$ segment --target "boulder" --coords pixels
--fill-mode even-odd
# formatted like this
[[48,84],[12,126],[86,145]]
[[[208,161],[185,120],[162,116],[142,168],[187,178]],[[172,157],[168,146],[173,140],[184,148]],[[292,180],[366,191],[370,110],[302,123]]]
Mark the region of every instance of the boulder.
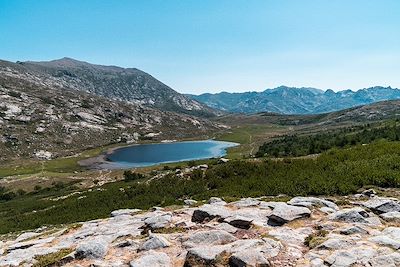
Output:
[[363,203],[362,202],[363,206],[378,214],[390,212],[394,212],[395,211],[400,212],[400,204],[396,201],[392,199],[386,198],[375,197]]
[[260,203],[260,201],[256,199],[252,198],[245,198],[238,201],[231,203],[230,204],[236,207],[240,207],[239,208],[243,207],[247,207],[258,206]]
[[201,246],[199,247],[193,248],[189,250],[188,251],[186,255],[184,266],[185,267],[201,267],[216,266],[219,260],[220,256],[221,255],[226,251],[226,247],[224,246]]
[[149,251],[140,257],[130,262],[130,267],[168,267],[172,266],[171,260],[167,254],[161,252]]
[[185,199],[184,202],[185,205],[191,206],[195,206],[198,202],[195,200],[189,199]]
[[270,225],[282,225],[286,223],[297,219],[309,217],[311,213],[311,212],[308,208],[295,206],[285,204],[283,205],[278,205],[273,209],[272,214],[267,217],[269,218],[268,223]]
[[27,232],[25,233],[24,233],[18,236],[18,237],[15,241],[17,242],[24,241],[24,240],[33,238],[41,234],[34,232]]
[[366,190],[365,190],[361,193],[364,195],[368,197],[372,197],[376,195],[376,191],[373,189],[368,189]]
[[393,222],[400,222],[400,212],[398,211],[391,211],[393,212],[389,212],[380,214],[380,217],[386,221]]
[[357,247],[357,248],[345,250],[341,250],[335,251],[329,256],[325,259],[325,263],[332,267],[348,267],[356,265],[357,266],[369,266],[368,261],[376,256],[376,252],[374,249],[367,247]]
[[307,207],[326,207],[330,208],[334,210],[339,210],[338,206],[334,203],[330,201],[327,200],[314,197],[294,197],[290,201],[286,202],[291,205]]
[[330,214],[335,212],[337,210],[327,207],[322,207],[319,209],[322,213],[323,212],[327,214]]
[[208,200],[208,204],[217,205],[226,205],[227,203],[220,198],[216,197],[212,197]]
[[339,230],[340,234],[346,235],[359,234],[368,234],[368,231],[359,226],[349,226],[351,227],[347,227]]
[[78,245],[78,246],[75,253],[75,257],[78,259],[86,259],[84,258],[91,259],[102,259],[107,254],[108,248],[108,243],[100,239],[95,239],[97,240],[92,240]]
[[370,262],[371,266],[375,267],[379,267],[383,266],[392,267],[400,266],[400,253],[396,252],[395,252],[388,254],[384,255],[380,255],[376,257],[373,258]]
[[224,222],[226,222],[231,225],[237,228],[244,229],[249,229],[253,220],[250,218],[238,215],[233,215],[235,216],[231,216],[224,219]]
[[221,245],[229,243],[236,241],[236,238],[231,234],[225,231],[219,230],[211,230],[207,231],[202,231],[196,232],[188,237],[188,238],[183,244],[187,247],[191,247],[207,245]]
[[232,234],[236,233],[238,230],[237,228],[227,223],[220,223],[218,224],[213,228],[217,230],[222,230]]
[[224,219],[229,216],[230,216],[230,211],[226,208],[222,206],[206,204],[193,211],[192,220],[194,222],[202,222],[205,220],[211,220],[215,218],[220,219]]
[[151,250],[168,247],[171,245],[169,241],[165,238],[160,235],[157,235],[150,233],[150,235],[148,239],[142,244],[140,245],[138,250],[140,251],[143,250]]
[[234,267],[254,266],[263,267],[267,267],[271,266],[269,260],[264,255],[261,251],[251,250],[247,251],[240,251],[238,252],[233,254],[229,259],[229,266]]
[[341,239],[339,238],[330,238],[318,246],[317,247],[318,249],[322,249],[337,250],[346,248],[352,245],[354,243],[350,241],[352,240]]
[[111,212],[110,216],[113,217],[115,217],[123,215],[132,215],[141,211],[140,209],[119,209],[121,210],[116,210]]
[[161,214],[149,217],[148,218],[144,220],[146,230],[147,229],[158,229],[167,227],[170,223],[172,219],[172,215],[168,213],[163,213],[165,214]]
[[359,207],[354,208],[346,209],[341,210],[329,215],[328,218],[335,221],[341,221],[351,223],[369,223],[371,222],[367,219],[369,218],[369,214],[363,209]]
[[388,236],[384,235],[378,235],[380,236],[375,236],[368,239],[370,241],[377,244],[391,247],[396,250],[400,248],[400,241],[394,239]]

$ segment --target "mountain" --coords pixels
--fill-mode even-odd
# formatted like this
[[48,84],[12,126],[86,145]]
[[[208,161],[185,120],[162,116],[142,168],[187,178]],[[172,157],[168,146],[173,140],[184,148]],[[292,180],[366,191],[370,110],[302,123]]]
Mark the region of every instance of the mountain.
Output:
[[219,113],[208,107],[177,92],[148,74],[138,69],[132,68],[124,68],[113,66],[108,66],[96,65],[68,58],[62,58],[62,59],[44,62],[17,62],[21,68],[35,76],[39,77],[44,84],[51,84],[63,88],[82,91],[117,100],[121,100],[163,110],[199,116],[210,117]]
[[[74,72],[64,72],[58,76],[54,72],[51,76],[48,71],[57,69],[53,67],[41,67],[32,63],[18,64],[0,60],[0,162],[15,159],[67,156],[73,155],[85,149],[121,142],[135,142],[142,139],[152,139],[156,140],[175,139],[194,136],[199,137],[207,137],[210,132],[219,129],[219,125],[208,120],[190,115],[166,111],[142,105],[134,101],[128,102],[120,100],[115,100],[78,90],[73,90],[81,84],[87,86],[81,88],[91,88],[86,81],[93,81],[93,72],[88,72],[91,79],[85,79],[83,72],[78,76],[78,69]],[[186,99],[178,94],[166,89],[160,93],[173,96],[177,99]],[[67,60],[50,63],[66,65],[68,61],[75,67],[76,62]],[[115,85],[116,81],[114,76],[110,76],[110,85]],[[98,80],[100,84],[108,78],[103,77]],[[155,79],[151,79],[146,76],[150,82],[157,83]],[[168,103],[175,103],[171,97]],[[124,91],[115,89],[114,93]],[[126,76],[133,77],[129,72]],[[198,106],[202,111],[202,104]],[[189,100],[187,103],[196,103]],[[103,67],[108,70],[113,68]],[[106,88],[104,83],[102,89]],[[96,69],[102,67],[92,67]]]
[[262,92],[229,93],[225,92],[215,94],[187,95],[190,97],[211,107],[229,112],[240,113],[272,112],[283,114],[318,114],[341,110],[352,107],[374,103],[379,101],[400,99],[400,90],[395,88],[387,87],[374,87],[363,89],[357,91],[347,90],[336,92],[329,90],[325,91],[313,88],[298,88],[281,86],[274,89],[268,89]]

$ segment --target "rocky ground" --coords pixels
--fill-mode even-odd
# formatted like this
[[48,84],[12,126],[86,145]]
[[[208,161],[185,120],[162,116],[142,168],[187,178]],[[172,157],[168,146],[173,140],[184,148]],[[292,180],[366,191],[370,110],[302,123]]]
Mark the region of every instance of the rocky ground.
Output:
[[400,218],[400,205],[397,198],[378,197],[372,189],[359,194],[348,197],[344,200],[309,197],[295,197],[286,202],[273,201],[269,198],[248,198],[229,203],[217,198],[211,198],[206,204],[192,200],[185,200],[186,206],[176,209],[155,207],[148,211],[132,209],[113,211],[109,219],[102,219],[71,225],[61,228],[44,228],[14,236],[9,235],[0,242],[0,266],[155,266],[400,266]]

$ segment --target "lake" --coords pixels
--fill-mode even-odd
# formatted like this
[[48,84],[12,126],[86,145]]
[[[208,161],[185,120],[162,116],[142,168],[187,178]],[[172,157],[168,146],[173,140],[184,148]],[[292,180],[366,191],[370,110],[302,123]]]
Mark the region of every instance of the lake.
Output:
[[119,168],[142,167],[166,163],[185,161],[211,158],[216,157],[221,157],[225,155],[227,148],[233,147],[239,145],[236,143],[211,140],[203,140],[201,141],[190,141],[167,143],[145,144],[141,144],[120,148],[115,150],[110,154],[107,157],[109,167]]

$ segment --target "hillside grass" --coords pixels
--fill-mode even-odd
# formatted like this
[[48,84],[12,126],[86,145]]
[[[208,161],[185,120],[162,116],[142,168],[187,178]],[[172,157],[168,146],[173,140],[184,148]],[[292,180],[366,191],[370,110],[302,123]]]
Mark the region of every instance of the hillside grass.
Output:
[[217,196],[229,199],[285,194],[289,196],[324,195],[346,195],[354,193],[363,186],[400,187],[400,142],[379,141],[368,145],[360,145],[345,149],[333,149],[323,153],[317,158],[310,158],[275,160],[266,158],[262,160],[233,160],[227,163],[213,165],[204,173],[200,171],[195,171],[187,177],[181,178],[171,174],[161,179],[157,179],[150,182],[124,181],[116,182],[57,201],[50,200],[50,197],[67,195],[75,191],[72,185],[60,188],[45,189],[17,197],[9,201],[3,201],[0,205],[0,233],[36,228],[45,225],[63,224],[108,217],[111,211],[122,208],[136,208],[147,209],[153,206],[160,206],[181,205],[186,197],[201,200],[207,199],[212,196]]

